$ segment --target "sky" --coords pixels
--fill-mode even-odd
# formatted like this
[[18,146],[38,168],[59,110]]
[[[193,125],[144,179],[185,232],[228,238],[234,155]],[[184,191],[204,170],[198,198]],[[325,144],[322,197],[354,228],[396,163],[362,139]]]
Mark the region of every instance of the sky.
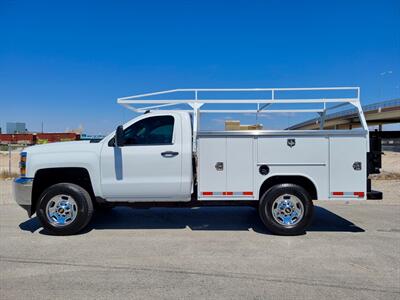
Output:
[[[4,128],[6,122],[17,121],[26,122],[29,130],[40,130],[43,121],[45,131],[60,132],[82,126],[88,134],[107,134],[134,116],[130,111],[116,104],[116,98],[136,94],[178,88],[228,88],[285,87],[360,86],[362,103],[366,104],[400,97],[400,1],[207,1],[34,1],[0,0],[0,126]],[[266,128],[289,125],[299,119],[288,115],[277,118],[265,117],[262,122]],[[205,128],[221,127],[223,123],[214,116],[204,116]],[[253,116],[226,116],[221,117],[239,119],[244,123],[256,122]]]

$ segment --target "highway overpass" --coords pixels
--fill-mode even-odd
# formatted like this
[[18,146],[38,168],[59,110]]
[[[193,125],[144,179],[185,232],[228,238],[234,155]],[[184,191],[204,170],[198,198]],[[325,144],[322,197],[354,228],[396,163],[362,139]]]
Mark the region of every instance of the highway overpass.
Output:
[[[379,102],[363,106],[364,115],[369,126],[377,126],[381,129],[384,124],[400,123],[400,98],[391,100]],[[324,129],[353,129],[351,128],[361,127],[356,109],[347,110],[335,113],[329,114],[325,117]],[[289,127],[290,130],[303,130],[320,129],[320,118],[315,118]]]

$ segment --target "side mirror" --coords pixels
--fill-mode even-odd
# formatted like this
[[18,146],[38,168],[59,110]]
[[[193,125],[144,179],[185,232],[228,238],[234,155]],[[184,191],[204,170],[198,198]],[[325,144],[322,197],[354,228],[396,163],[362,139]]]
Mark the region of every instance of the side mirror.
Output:
[[115,146],[120,147],[124,146],[125,143],[124,138],[124,133],[123,126],[121,125],[119,125],[116,130],[115,141]]

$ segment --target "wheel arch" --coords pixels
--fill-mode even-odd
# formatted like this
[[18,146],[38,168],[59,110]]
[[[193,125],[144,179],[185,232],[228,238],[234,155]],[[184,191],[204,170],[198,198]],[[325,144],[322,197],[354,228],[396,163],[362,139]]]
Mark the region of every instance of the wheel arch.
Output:
[[31,201],[32,201],[31,212],[32,215],[36,210],[40,195],[42,194],[44,190],[53,185],[59,183],[72,183],[80,186],[86,190],[89,194],[93,202],[95,198],[95,196],[89,171],[85,168],[81,167],[62,167],[60,168],[45,168],[37,170],[34,177],[33,183]]
[[309,194],[312,200],[318,200],[318,191],[316,185],[314,181],[308,177],[303,175],[273,175],[265,180],[262,184],[259,190],[259,200],[265,192],[273,186],[278,184],[289,183],[298,185],[304,188]]

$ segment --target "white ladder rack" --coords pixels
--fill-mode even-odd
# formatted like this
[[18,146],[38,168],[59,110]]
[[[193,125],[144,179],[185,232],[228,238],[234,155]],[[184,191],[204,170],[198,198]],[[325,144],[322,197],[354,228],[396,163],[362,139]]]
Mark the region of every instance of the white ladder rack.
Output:
[[[206,89],[202,88],[196,89],[176,89],[136,95],[119,98],[116,102],[135,112],[140,113],[153,110],[163,110],[175,106],[184,104],[188,105],[191,109],[174,109],[177,110],[192,113],[193,117],[193,130],[195,137],[200,125],[200,113],[269,113],[286,113],[290,112],[299,113],[317,113],[320,117],[320,130],[324,128],[325,117],[328,110],[336,109],[349,104],[354,106],[358,111],[360,122],[364,130],[368,130],[368,128],[360,101],[360,87],[316,87],[312,88],[218,88]],[[276,97],[278,92],[289,92],[307,92],[314,91],[318,92],[339,91],[345,91],[354,93],[355,97],[349,97],[331,98],[327,97],[321,98],[303,98],[295,99],[289,98],[285,99]],[[245,92],[250,93],[270,92],[270,97],[266,99],[264,94],[262,99],[200,99],[200,93],[216,93],[237,93]],[[200,109],[205,104],[256,104],[255,109]],[[321,104],[321,108],[315,109],[304,109],[300,108],[286,109],[271,109],[271,104]],[[181,95],[184,93],[189,93],[193,95],[187,99],[166,99],[168,98],[155,99],[161,96]],[[134,104],[146,104],[151,106],[141,107],[135,107]],[[337,104],[329,107],[327,104],[335,103]]]

